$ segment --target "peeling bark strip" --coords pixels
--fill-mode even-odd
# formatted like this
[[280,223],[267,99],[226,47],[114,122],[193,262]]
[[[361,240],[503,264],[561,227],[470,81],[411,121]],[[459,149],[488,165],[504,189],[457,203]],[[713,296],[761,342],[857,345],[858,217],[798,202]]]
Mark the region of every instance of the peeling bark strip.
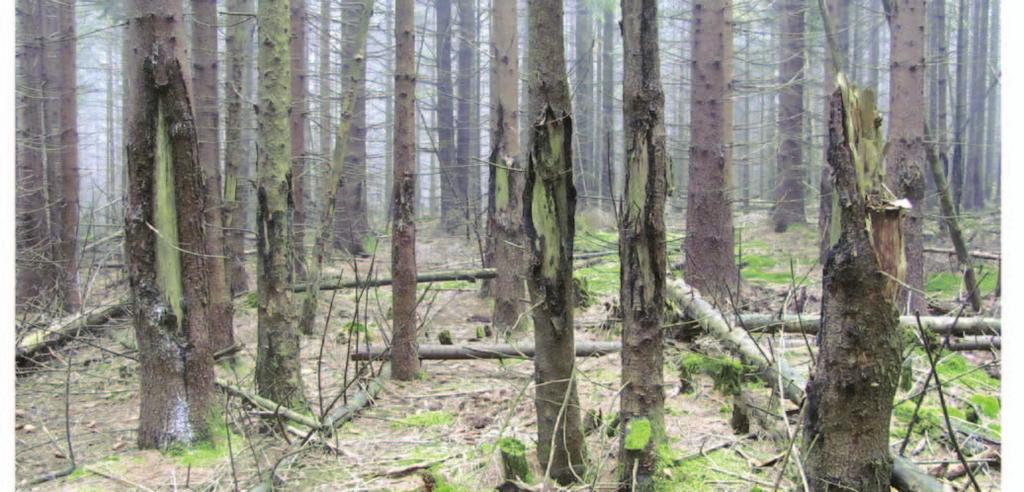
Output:
[[[342,77],[346,88],[342,99],[340,120],[335,141],[335,145],[325,188],[326,194],[320,213],[320,219],[315,238],[311,261],[307,266],[307,277],[310,284],[304,289],[307,293],[303,300],[300,324],[303,333],[309,334],[313,333],[322,278],[322,268],[327,247],[334,229],[337,195],[339,191],[350,194],[363,193],[362,185],[357,186],[355,190],[343,190],[345,183],[342,175],[346,165],[343,161],[348,154],[348,148],[355,140],[350,138],[352,126],[353,113],[357,97],[361,97],[360,90],[360,81],[365,77],[365,56],[368,27],[373,8],[373,0],[364,0],[359,11],[359,18],[354,25],[356,32],[351,34],[352,41],[346,41],[355,45],[351,58],[344,64]],[[352,211],[343,209],[344,214]],[[342,234],[350,234],[351,230]],[[295,291],[300,292],[296,286]]]
[[528,324],[524,314],[528,308],[526,297],[524,258],[525,245],[522,230],[523,189],[524,173],[520,152],[519,125],[518,121],[519,103],[517,87],[519,74],[518,37],[516,26],[516,2],[493,2],[490,43],[492,55],[491,68],[491,140],[493,148],[490,155],[489,228],[493,253],[492,263],[497,269],[498,276],[493,286],[494,301],[493,324],[499,334],[518,328],[525,328]]
[[289,16],[287,0],[265,0],[259,2],[257,11],[258,39],[259,104],[257,110],[258,137],[257,174],[257,236],[258,342],[256,368],[257,389],[260,395],[294,409],[301,409],[305,405],[300,374],[300,344],[295,325],[295,314],[291,288],[293,278],[292,215],[293,211],[288,110],[290,81]]
[[892,460],[888,446],[889,429],[893,398],[899,379],[901,348],[895,299],[903,268],[903,248],[900,224],[902,211],[883,185],[881,119],[876,110],[872,90],[858,91],[847,84],[844,76],[840,73],[837,91],[833,93],[830,107],[828,160],[834,172],[833,225],[839,226],[830,233],[835,238],[824,267],[822,313],[822,330],[816,368],[807,385],[804,443],[806,472],[812,490],[851,489],[861,491],[888,491],[892,472]]
[[396,45],[395,96],[394,166],[392,220],[392,262],[391,269],[394,279],[392,291],[393,328],[392,347],[392,378],[399,380],[411,380],[419,375],[420,363],[417,354],[416,277],[417,273],[416,258],[415,190],[416,186],[415,97],[416,68],[414,60],[415,33],[413,0],[399,0],[397,4],[394,29]]
[[660,81],[657,0],[623,1],[621,5],[624,52],[623,113],[626,135],[625,192],[619,229],[619,246],[621,258],[620,293],[623,320],[622,341],[622,387],[620,411],[624,428],[632,430],[636,424],[646,422],[652,433],[646,442],[636,442],[627,431],[620,435],[620,490],[654,491],[657,475],[657,447],[664,442],[664,413],[662,323],[666,278],[666,234],[664,221],[668,161],[664,120],[664,95]]
[[164,448],[174,445],[187,445],[208,438],[213,386],[213,359],[208,337],[210,329],[206,239],[203,228],[204,176],[199,162],[195,122],[193,118],[183,48],[177,41],[184,39],[179,2],[129,1],[129,24],[125,42],[128,100],[127,113],[128,203],[125,238],[140,368],[140,426],[137,440],[141,448]]

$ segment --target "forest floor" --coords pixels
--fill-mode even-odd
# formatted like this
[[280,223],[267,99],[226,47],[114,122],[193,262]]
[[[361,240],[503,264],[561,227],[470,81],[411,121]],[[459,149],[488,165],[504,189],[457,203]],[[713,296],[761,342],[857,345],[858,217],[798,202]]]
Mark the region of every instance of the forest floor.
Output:
[[[331,436],[328,445],[291,446],[300,437],[236,399],[223,396],[215,442],[193,449],[164,452],[137,450],[138,386],[134,336],[127,319],[121,318],[54,351],[33,367],[21,369],[17,381],[16,465],[18,483],[68,466],[68,427],[78,469],[69,476],[32,487],[38,490],[251,490],[273,471],[283,489],[295,490],[424,490],[425,481],[445,482],[433,490],[489,490],[502,482],[498,439],[514,436],[526,444],[534,476],[542,475],[533,453],[536,429],[532,396],[532,363],[528,360],[425,361],[421,380],[403,383],[387,380],[372,404]],[[681,344],[666,350],[666,420],[670,451],[677,464],[664,472],[673,490],[737,490],[800,489],[800,473],[794,459],[784,459],[786,443],[766,439],[753,423],[754,436],[736,436],[730,428],[731,398],[715,390],[711,378],[698,378],[693,392],[681,392],[679,365],[687,347]],[[817,312],[820,301],[820,266],[817,261],[816,227],[808,223],[778,235],[771,231],[763,211],[738,216],[740,262],[743,266],[743,312],[792,313],[799,303],[806,312]],[[335,397],[357,370],[347,357],[351,342],[381,343],[388,330],[389,288],[360,291],[324,292],[321,314],[332,312],[326,327],[321,316],[314,336],[303,336],[302,357],[306,394],[314,411]],[[943,352],[938,369],[965,455],[999,452],[1000,411],[999,352]],[[580,404],[597,428],[586,438],[591,466],[587,489],[612,490],[619,438],[608,427],[618,408],[620,358],[615,354],[578,360]],[[490,318],[491,301],[479,296],[479,284],[460,281],[421,285],[420,317],[425,321],[421,343],[436,343],[439,332],[448,330],[457,345],[493,342],[483,331]],[[614,254],[576,269],[593,299],[588,307],[577,309],[577,340],[618,340],[620,328],[603,323],[618,298],[618,260]],[[928,470],[957,460],[950,448],[938,400],[933,390],[924,400],[906,455]],[[218,364],[217,377],[252,390],[256,339],[254,296],[241,295],[235,301],[235,334],[244,347],[233,361]],[[473,242],[431,237],[423,225],[417,252],[420,272],[475,268],[479,257]],[[951,311],[958,307],[959,283],[954,264],[943,254],[928,254],[926,289],[940,309]],[[890,439],[895,446],[903,440],[915,403],[906,399],[930,374],[923,350],[907,346],[912,378],[897,394]],[[615,250],[618,241],[608,219],[592,213],[578,220],[577,252]],[[999,253],[999,214],[965,219],[972,249]],[[808,371],[808,346],[800,335],[765,335],[799,371]],[[89,296],[93,305],[123,298],[122,271],[105,271]],[[355,269],[388,277],[386,256],[339,263],[332,270],[350,280]],[[995,290],[998,271],[994,264],[981,273],[988,317],[1000,315]],[[974,472],[983,490],[999,490],[998,466],[981,466]],[[669,265],[679,264],[682,223],[670,221]],[[948,242],[936,227],[925,232],[929,245],[944,247]],[[769,390],[757,383],[746,383],[746,389],[762,400]],[[714,341],[702,338],[695,342],[714,354]],[[532,341],[527,332],[514,339]],[[378,252],[389,250],[382,240]]]

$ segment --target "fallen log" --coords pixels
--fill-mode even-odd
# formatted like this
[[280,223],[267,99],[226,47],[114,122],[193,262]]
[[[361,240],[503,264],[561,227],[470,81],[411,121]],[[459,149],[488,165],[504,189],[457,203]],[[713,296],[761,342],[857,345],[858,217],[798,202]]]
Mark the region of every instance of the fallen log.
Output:
[[[421,360],[455,360],[490,359],[533,358],[536,352],[533,343],[525,343],[514,345],[505,344],[493,345],[421,345],[418,350],[418,355]],[[575,349],[577,357],[598,356],[621,351],[621,342],[576,342]],[[389,358],[389,353],[386,347],[374,346],[368,352],[364,349],[356,351],[351,354],[351,359],[356,361],[377,360],[383,360]]]
[[[804,398],[804,388],[807,383],[780,358],[771,364],[764,356],[747,333],[742,328],[730,326],[720,312],[703,300],[695,290],[681,280],[675,279],[667,282],[667,293],[669,298],[683,308],[685,316],[699,323],[706,331],[720,340],[725,348],[745,363],[756,368],[761,379],[771,387],[778,388],[781,384],[783,396],[788,400],[800,405]],[[902,492],[940,492],[944,491],[943,485],[937,480],[918,468],[911,462],[905,458],[893,454],[892,485]]]
[[983,336],[977,337],[977,336],[951,342],[947,349],[951,351],[965,351],[988,350],[997,350],[1001,349],[1001,337],[997,336],[987,337]]
[[[1001,318],[971,317],[962,317],[958,319],[954,317],[944,316],[921,316],[921,323],[926,330],[941,335],[966,336],[997,335],[1001,333]],[[780,318],[776,315],[754,314],[743,314],[738,317],[742,326],[752,331],[776,332],[781,328],[787,333],[794,333],[817,334],[821,319],[819,314],[803,315],[785,315]],[[900,316],[900,327],[916,329],[917,323],[915,316]]]
[[244,399],[256,406],[264,410],[285,418],[298,424],[314,429],[319,429],[324,426],[313,417],[299,413],[272,401],[218,379],[215,384],[226,392]]
[[[1001,254],[979,251],[969,251],[970,256],[980,259],[996,261],[1001,261]],[[927,253],[931,253],[952,255],[956,255],[958,253],[954,249],[950,248],[928,247],[924,247],[923,251]]]
[[370,381],[365,389],[359,391],[350,400],[348,404],[340,408],[330,412],[324,419],[324,427],[328,429],[334,429],[342,425],[350,420],[363,408],[372,403],[374,399],[383,387],[382,381],[390,379],[390,366],[386,363],[378,376]]
[[[421,274],[417,276],[417,283],[424,283],[446,281],[456,281],[460,280],[473,282],[482,279],[492,279],[497,277],[496,269],[487,269],[460,271],[446,271]],[[321,283],[320,290],[332,290],[384,286],[392,285],[392,278],[381,278],[370,280],[339,282],[335,279],[326,279]],[[308,287],[305,283],[293,286],[293,292],[305,292]]]
[[83,333],[89,332],[100,327],[112,318],[120,316],[127,312],[127,298],[122,298],[109,305],[101,306],[60,321],[50,327],[38,330],[26,336],[16,347],[16,359],[19,366],[24,365],[42,352],[61,345],[70,339]]

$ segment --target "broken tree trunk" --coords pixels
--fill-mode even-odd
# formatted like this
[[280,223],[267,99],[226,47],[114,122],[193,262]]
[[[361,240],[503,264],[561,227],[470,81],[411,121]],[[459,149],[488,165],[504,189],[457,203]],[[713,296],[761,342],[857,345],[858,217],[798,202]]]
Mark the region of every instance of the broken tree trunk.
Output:
[[[480,279],[488,279],[495,278],[497,274],[495,269],[482,269],[478,270],[456,271],[446,271],[421,274],[416,276],[416,283],[422,283],[463,280],[471,282]],[[393,285],[394,278],[382,278],[371,280],[351,281],[339,283],[335,280],[327,280],[320,283],[319,290],[333,290]],[[310,286],[306,284],[301,284],[293,287],[293,292],[305,292]]]
[[[509,344],[487,345],[420,345],[419,358],[423,360],[452,360],[533,358],[536,354],[535,344],[528,343],[514,345]],[[598,356],[618,352],[622,349],[620,342],[576,342],[575,347],[575,357],[582,357]],[[351,361],[384,360],[390,357],[387,347],[373,346],[368,350],[362,349],[351,353]]]
[[[960,228],[957,211],[939,158],[933,145],[929,143],[926,147],[927,157],[929,167],[939,195],[942,214],[959,262],[964,267],[964,281],[972,308],[976,311],[980,311],[982,306],[980,294],[971,258]],[[931,142],[931,135],[926,135],[925,142]],[[928,130],[926,125],[926,134]]]
[[[799,406],[805,398],[803,378],[798,374],[780,357],[773,362],[768,361],[759,349],[741,327],[729,325],[724,317],[685,282],[677,279],[668,282],[667,297],[683,309],[686,318],[697,322],[710,334],[721,341],[724,347],[734,356],[756,369],[759,377],[767,384],[777,390],[781,385],[783,397]],[[891,485],[903,492],[940,492],[944,490],[941,483],[918,468],[907,459],[892,455],[893,467],[891,479]]]
[[881,117],[876,110],[873,90],[856,90],[840,72],[836,89],[830,98],[828,161],[833,171],[833,218],[830,231],[831,245],[826,258],[823,277],[822,330],[818,337],[820,346],[815,367],[808,382],[803,441],[807,476],[812,492],[845,488],[861,491],[889,491],[893,463],[888,444],[891,414],[901,366],[901,341],[896,303],[904,268],[901,221],[904,206],[885,188],[882,155]]
[[29,363],[38,355],[49,348],[59,346],[69,339],[103,325],[112,318],[120,316],[127,312],[126,307],[130,300],[126,298],[122,298],[109,305],[96,308],[69,318],[60,322],[54,326],[36,331],[23,338],[16,346],[16,359],[19,366]]

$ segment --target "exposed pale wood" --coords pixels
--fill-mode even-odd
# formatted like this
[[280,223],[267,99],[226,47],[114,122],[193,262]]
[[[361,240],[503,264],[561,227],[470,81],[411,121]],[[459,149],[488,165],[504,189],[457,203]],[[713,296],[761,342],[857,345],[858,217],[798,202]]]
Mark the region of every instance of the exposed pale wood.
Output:
[[222,380],[218,379],[215,384],[226,392],[244,399],[262,409],[273,413],[296,423],[311,428],[318,429],[324,426],[314,418],[310,416],[302,414],[281,405],[273,401],[259,396]]

